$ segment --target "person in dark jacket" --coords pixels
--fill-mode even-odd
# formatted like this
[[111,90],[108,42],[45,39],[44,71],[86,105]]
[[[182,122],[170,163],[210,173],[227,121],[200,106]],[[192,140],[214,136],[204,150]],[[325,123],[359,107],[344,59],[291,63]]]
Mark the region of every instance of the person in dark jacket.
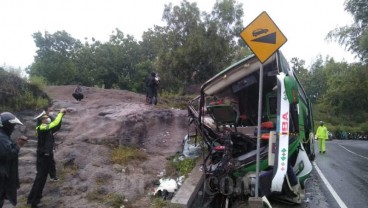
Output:
[[28,196],[27,203],[31,205],[32,208],[35,208],[39,204],[42,197],[42,193],[46,182],[47,176],[49,174],[50,168],[52,164],[53,153],[54,143],[54,139],[53,134],[57,131],[60,124],[65,113],[66,113],[66,109],[62,108],[56,117],[54,121],[51,122],[50,116],[44,115],[42,117],[42,124],[37,127],[37,135],[38,139],[37,148],[37,157],[36,166],[37,172],[36,177],[31,190]]
[[157,77],[155,72],[152,72],[150,77],[146,80],[147,94],[149,104],[152,104],[157,105],[157,93],[159,82],[159,78]]
[[146,95],[145,104],[148,105],[149,105],[149,99],[150,101],[149,96],[149,88],[148,84],[151,76],[151,73],[150,75],[146,77],[144,83]]
[[73,93],[72,92],[72,96],[78,101],[81,101],[84,97],[83,91],[81,85],[78,84]]
[[19,187],[18,161],[18,156],[19,150],[27,141],[27,137],[23,136],[19,137],[16,141],[11,140],[11,135],[15,128],[15,125],[23,125],[18,118],[16,118],[12,113],[6,112],[0,113],[0,208],[2,208],[4,203],[5,198],[9,200],[11,204],[15,206],[17,203],[17,190]]
[[[54,121],[55,117],[54,119],[52,108],[50,107],[46,107],[41,114],[37,117],[34,119],[37,121],[36,128],[40,125],[42,124],[42,116],[46,115],[52,120],[50,121]],[[49,172],[49,174],[51,181],[57,181],[59,180],[57,176],[56,175],[56,165],[54,157],[54,154],[52,154],[51,164]],[[56,126],[54,131],[58,131],[60,129],[61,125],[62,122],[61,121],[57,127]],[[54,135],[55,134],[51,135],[54,136]]]

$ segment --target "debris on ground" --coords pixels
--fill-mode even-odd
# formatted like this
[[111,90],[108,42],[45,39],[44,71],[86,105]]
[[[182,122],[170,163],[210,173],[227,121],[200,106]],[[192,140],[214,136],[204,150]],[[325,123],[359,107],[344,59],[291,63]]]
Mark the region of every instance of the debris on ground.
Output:
[[199,157],[201,153],[201,147],[198,143],[196,144],[191,144],[190,142],[190,138],[189,140],[188,135],[186,135],[183,142],[184,143],[183,154],[186,157],[192,158]]

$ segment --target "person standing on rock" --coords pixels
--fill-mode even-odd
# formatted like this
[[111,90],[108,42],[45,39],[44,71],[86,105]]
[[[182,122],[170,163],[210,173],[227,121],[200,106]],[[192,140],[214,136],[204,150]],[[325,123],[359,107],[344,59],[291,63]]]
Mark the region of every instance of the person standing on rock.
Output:
[[72,96],[78,101],[81,101],[84,97],[82,88],[80,84],[78,84],[73,93],[72,92]]
[[[41,116],[39,116],[35,118],[37,121],[36,128],[42,124],[42,116],[47,115],[51,120],[51,122],[54,121],[55,117],[54,119],[52,108],[50,107],[46,107],[40,115]],[[52,157],[51,162],[51,164],[49,172],[50,180],[53,181],[57,181],[59,180],[57,176],[56,175],[56,165],[54,157],[54,154],[52,154],[51,157]],[[61,126],[61,121],[58,126],[56,126],[54,131],[58,131],[59,130]],[[53,138],[54,142],[56,140]],[[54,137],[54,134],[52,136]],[[55,148],[54,149],[55,151]]]
[[42,197],[42,193],[46,182],[47,176],[49,172],[52,165],[53,153],[54,139],[53,134],[60,128],[58,128],[62,121],[62,119],[66,112],[66,108],[62,108],[52,123],[50,117],[46,114],[42,116],[42,124],[37,127],[37,135],[38,139],[37,150],[37,157],[36,166],[37,172],[36,177],[31,190],[28,196],[27,203],[31,205],[32,208],[37,207]]
[[20,148],[24,146],[28,139],[24,136],[19,137],[15,142],[10,137],[15,128],[15,125],[23,125],[18,118],[16,118],[12,113],[6,112],[0,113],[0,208],[2,208],[4,203],[5,198],[9,200],[11,204],[15,206],[17,203],[17,190],[20,186],[19,182],[18,163],[18,156]]
[[151,75],[150,73],[150,75],[146,77],[144,83],[146,95],[145,96],[145,104],[148,105],[149,105],[149,88],[148,84],[149,86],[149,82]]
[[147,89],[147,93],[149,104],[152,104],[157,105],[157,92],[159,84],[159,78],[157,77],[155,72],[152,72],[150,77],[147,79],[146,84]]

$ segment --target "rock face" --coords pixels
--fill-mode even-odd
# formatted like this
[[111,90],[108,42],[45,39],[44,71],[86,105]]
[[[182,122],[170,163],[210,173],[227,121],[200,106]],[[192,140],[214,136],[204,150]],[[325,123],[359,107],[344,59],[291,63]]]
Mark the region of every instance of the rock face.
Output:
[[[68,113],[64,116],[61,130],[55,134],[56,142],[55,159],[57,166],[57,174],[61,180],[57,182],[47,181],[42,200],[43,207],[73,207],[77,208],[90,207],[119,207],[123,204],[133,207],[150,207],[148,194],[152,187],[152,182],[158,179],[158,175],[165,167],[168,157],[182,150],[182,141],[187,132],[187,110],[167,109],[160,108],[160,104],[156,106],[145,105],[145,96],[122,90],[110,90],[84,87],[85,98],[79,102],[70,95],[76,86],[51,86],[46,89],[46,93],[52,98],[54,112],[63,107],[68,109]],[[14,133],[13,137],[23,133],[31,139],[20,152],[20,162],[19,166],[21,186],[18,192],[19,205],[23,205],[30,190],[36,174],[35,162],[37,141],[35,137],[35,122],[31,119],[40,112],[23,112],[19,117],[25,124]],[[120,145],[133,146],[138,148],[147,155],[148,160],[138,163],[133,161],[125,165],[113,163],[110,157],[111,150]],[[12,207],[7,203],[4,207]]]

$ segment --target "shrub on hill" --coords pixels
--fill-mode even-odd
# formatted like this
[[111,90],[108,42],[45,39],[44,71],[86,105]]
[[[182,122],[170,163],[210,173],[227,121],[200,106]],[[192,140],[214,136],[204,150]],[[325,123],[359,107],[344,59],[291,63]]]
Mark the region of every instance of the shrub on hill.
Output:
[[39,84],[37,85],[30,83],[16,75],[8,72],[1,68],[0,69],[0,112],[9,111],[18,111],[34,109],[39,109],[45,107],[49,105],[51,101],[47,94],[41,90]]

